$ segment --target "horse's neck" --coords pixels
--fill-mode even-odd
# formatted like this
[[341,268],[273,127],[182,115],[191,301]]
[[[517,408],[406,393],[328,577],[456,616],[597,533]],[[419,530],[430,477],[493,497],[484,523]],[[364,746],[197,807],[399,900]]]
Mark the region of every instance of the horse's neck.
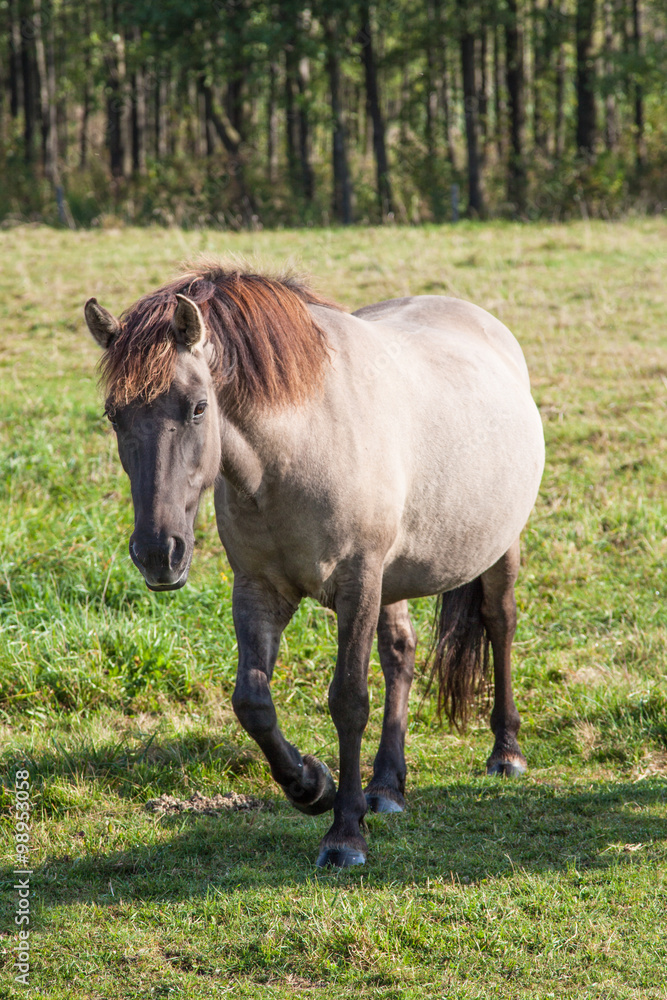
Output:
[[322,420],[322,406],[304,404],[304,406],[254,411],[250,410],[242,415],[236,414],[231,418],[229,414],[221,416],[221,437],[222,473],[235,489],[249,497],[254,497],[261,484],[269,480],[276,483],[291,469],[295,454],[302,454]]
[[251,442],[250,436],[245,432],[245,428],[222,416],[221,421],[221,472],[227,478],[237,491],[251,497],[256,493],[262,480],[263,472],[263,464],[257,451]]
[[[224,397],[219,399],[221,421],[222,473],[235,489],[247,496],[254,496],[266,475],[270,480],[277,481],[291,465],[295,451],[301,453],[317,430],[331,421],[331,413],[341,409],[346,412],[348,406],[336,406],[337,393],[341,391],[341,378],[335,374],[333,366],[325,372],[326,389],[314,388],[312,398],[294,406],[253,408],[226,407]],[[329,338],[334,358],[341,369],[346,370],[351,366],[350,356],[351,352],[348,325],[360,323],[346,314],[313,308],[327,321]]]

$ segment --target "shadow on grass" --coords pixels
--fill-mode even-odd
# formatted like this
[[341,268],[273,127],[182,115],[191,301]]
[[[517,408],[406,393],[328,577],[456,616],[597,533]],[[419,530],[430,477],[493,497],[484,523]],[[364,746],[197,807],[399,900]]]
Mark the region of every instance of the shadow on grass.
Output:
[[48,813],[52,805],[45,779],[66,778],[75,781],[95,781],[100,789],[111,791],[120,798],[135,799],[141,789],[150,789],[151,794],[158,795],[164,792],[182,792],[184,768],[196,769],[200,765],[215,767],[220,781],[227,774],[238,776],[245,774],[264,759],[254,745],[242,744],[227,735],[213,732],[192,731],[182,736],[167,737],[160,733],[159,726],[151,733],[126,733],[111,741],[84,741],[75,749],[68,749],[53,738],[53,750],[42,750],[37,754],[16,750],[5,755],[5,771],[11,774],[18,767],[28,767],[31,772],[32,797]]
[[[156,821],[146,813],[146,834],[153,843],[73,858],[67,855],[51,857],[35,870],[31,884],[42,907],[87,902],[103,905],[145,901],[176,902],[205,896],[211,891],[228,895],[258,888],[276,889],[317,880],[353,883],[379,888],[385,885],[418,885],[439,877],[473,884],[484,878],[590,869],[604,870],[612,865],[641,863],[649,851],[667,842],[667,783],[657,778],[638,783],[598,783],[583,790],[567,791],[542,785],[514,783],[482,778],[476,782],[421,788],[412,793],[409,811],[401,815],[369,817],[369,857],[366,866],[346,871],[318,873],[313,864],[319,838],[328,826],[329,817],[305,818],[281,802],[275,810],[226,814],[218,818],[181,815]],[[12,886],[12,869],[3,867],[0,877],[7,886]],[[163,828],[156,841],[150,826],[157,821]]]

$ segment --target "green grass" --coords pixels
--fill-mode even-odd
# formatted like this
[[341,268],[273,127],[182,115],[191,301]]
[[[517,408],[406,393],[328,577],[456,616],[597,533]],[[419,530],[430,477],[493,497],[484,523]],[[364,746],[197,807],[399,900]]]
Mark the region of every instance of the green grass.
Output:
[[[69,234],[30,226],[0,232],[0,739],[3,774],[0,936],[0,997],[25,995],[11,977],[15,909],[10,792],[17,767],[30,769],[35,818],[31,835],[33,960],[29,996],[54,998],[250,997],[665,998],[667,875],[667,454],[664,443],[667,414],[667,223],[659,218],[626,222],[533,226],[510,224],[238,234],[143,229]],[[217,540],[210,497],[201,510],[191,582],[177,594],[151,595],[130,563],[131,502],[95,385],[97,350],[84,329],[81,303],[92,294],[116,313],[171,275],[177,262],[200,250],[258,254],[275,265],[295,256],[315,277],[319,289],[350,307],[405,293],[442,293],[468,298],[501,316],[525,349],[547,436],[547,466],[540,498],[524,536],[514,675],[529,773],[517,783],[487,779],[483,768],[491,743],[484,711],[464,735],[438,728],[432,703],[419,704],[424,680],[415,685],[408,735],[409,809],[403,816],[371,816],[366,869],[318,874],[312,862],[329,819],[300,816],[278,795],[261,756],[230,712],[236,649],[230,610],[231,574]],[[332,614],[306,601],[284,637],[273,692],[286,736],[336,769],[337,745],[325,698],[335,653],[336,625]],[[144,809],[146,800],[166,792],[187,799],[194,791],[250,793],[266,803],[258,812],[158,818]],[[376,655],[371,664],[371,717],[361,758],[367,776],[380,731],[383,689]],[[422,652],[428,643],[432,601],[414,606]]]

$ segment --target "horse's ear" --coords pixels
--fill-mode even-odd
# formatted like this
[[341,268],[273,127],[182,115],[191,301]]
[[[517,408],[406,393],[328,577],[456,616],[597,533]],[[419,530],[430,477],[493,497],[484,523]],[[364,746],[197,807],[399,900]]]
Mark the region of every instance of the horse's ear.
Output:
[[172,321],[172,330],[176,343],[192,351],[202,346],[207,338],[205,323],[199,306],[191,299],[177,292],[176,297],[178,301]]
[[107,349],[120,331],[120,322],[107,310],[98,304],[96,298],[91,298],[85,303],[84,312],[88,327],[94,339],[103,349]]

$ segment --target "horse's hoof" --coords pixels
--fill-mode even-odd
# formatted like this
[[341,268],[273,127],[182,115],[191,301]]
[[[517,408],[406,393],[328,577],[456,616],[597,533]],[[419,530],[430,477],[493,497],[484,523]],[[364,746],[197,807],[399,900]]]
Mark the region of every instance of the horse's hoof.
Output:
[[487,763],[487,775],[511,778],[519,777],[527,771],[527,762],[523,756],[516,755],[510,758],[500,759],[490,759]]
[[318,773],[318,789],[315,798],[307,802],[300,802],[294,798],[284,789],[289,802],[298,810],[307,815],[319,815],[332,809],[336,793],[336,787],[334,779],[328,767],[314,756],[308,755],[303,758],[304,765],[316,769]]
[[404,811],[404,806],[398,802],[381,793],[366,792],[366,800],[370,811],[376,813],[398,813]]
[[340,868],[345,868],[364,864],[366,859],[364,854],[355,848],[339,847],[323,848],[320,853],[316,863],[318,868],[325,868],[329,867]]

